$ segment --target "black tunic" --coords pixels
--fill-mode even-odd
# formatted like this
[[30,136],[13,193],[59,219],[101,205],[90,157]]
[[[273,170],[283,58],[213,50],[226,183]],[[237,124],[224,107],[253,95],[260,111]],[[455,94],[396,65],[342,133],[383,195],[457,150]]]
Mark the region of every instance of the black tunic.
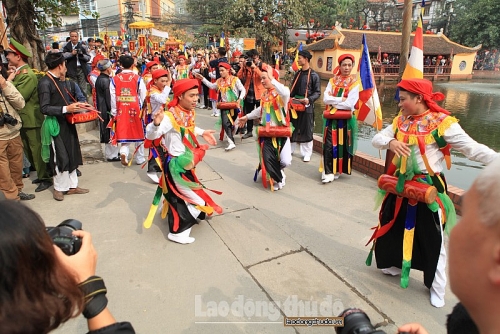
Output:
[[[75,170],[78,166],[83,164],[79,141],[75,124],[68,123],[62,111],[63,107],[74,102],[73,98],[68,95],[76,96],[75,83],[70,81],[61,81],[57,78],[53,77],[61,92],[59,92],[51,78],[45,76],[38,82],[38,93],[40,104],[40,109],[43,114],[49,116],[55,116],[59,124],[60,129],[59,136],[53,137],[55,148],[55,153],[52,145],[50,149],[50,158],[49,165],[52,176],[56,175],[55,168],[56,164],[60,173],[66,171],[71,172]],[[54,164],[54,154],[56,158],[56,162]]]
[[95,84],[96,96],[96,101],[97,109],[101,112],[101,116],[103,121],[99,120],[100,138],[100,142],[106,144],[110,142],[110,130],[107,126],[109,122],[111,117],[110,112],[111,108],[110,85],[110,78],[107,74],[101,73],[96,80]]
[[295,128],[291,138],[291,142],[305,143],[313,140],[314,118],[314,103],[321,96],[320,79],[317,73],[311,69],[299,71],[296,73],[292,82],[295,83],[291,88],[290,97],[306,97],[306,90],[307,92],[307,96],[310,104],[304,112],[297,112],[298,119],[291,118],[291,122]]

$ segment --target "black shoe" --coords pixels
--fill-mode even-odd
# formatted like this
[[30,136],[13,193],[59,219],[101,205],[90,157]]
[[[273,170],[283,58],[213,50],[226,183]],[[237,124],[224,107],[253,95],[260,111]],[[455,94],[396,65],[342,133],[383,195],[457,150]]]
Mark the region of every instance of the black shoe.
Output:
[[248,132],[241,138],[246,139],[252,137],[253,137],[253,136],[252,132]]
[[120,157],[113,157],[115,158],[107,159],[108,162],[117,162],[121,160]]
[[44,180],[46,181],[41,181],[38,186],[35,190],[35,192],[40,192],[45,190],[49,188],[49,187],[53,184],[49,181]]
[[18,194],[20,198],[20,200],[31,200],[35,198],[35,195],[33,194],[27,194],[23,192],[19,192]]
[[76,171],[77,177],[81,177],[82,173],[78,170],[80,169],[76,169]]
[[33,184],[38,184],[42,182],[42,180],[41,180],[37,178],[38,179],[33,180],[32,183]]

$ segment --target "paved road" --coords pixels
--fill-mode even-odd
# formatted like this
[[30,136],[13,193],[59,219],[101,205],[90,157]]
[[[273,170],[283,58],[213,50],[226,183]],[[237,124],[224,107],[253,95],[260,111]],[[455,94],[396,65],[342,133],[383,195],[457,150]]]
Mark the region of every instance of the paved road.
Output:
[[[95,246],[99,254],[98,274],[104,277],[108,290],[109,306],[117,319],[131,321],[138,333],[332,333],[332,328],[283,327],[283,316],[307,316],[336,315],[346,307],[359,307],[366,311],[374,324],[379,322],[388,333],[396,333],[396,326],[413,321],[423,322],[431,333],[445,333],[444,323],[457,298],[448,291],[445,308],[439,309],[432,307],[420,272],[412,272],[409,289],[399,288],[399,278],[384,276],[374,265],[367,267],[364,263],[369,250],[365,245],[377,220],[377,212],[373,210],[373,199],[376,192],[376,181],[356,172],[327,185],[321,185],[318,171],[319,155],[315,154],[310,163],[304,163],[296,156],[287,172],[287,183],[283,190],[272,192],[252,181],[258,157],[253,139],[237,140],[237,148],[229,153],[224,151],[225,142],[209,150],[197,173],[206,187],[223,191],[221,196],[213,196],[224,209],[224,214],[214,216],[194,227],[191,234],[197,241],[189,246],[176,244],[167,240],[168,228],[158,212],[151,229],[143,229],[142,224],[147,214],[156,186],[150,182],[145,170],[135,165],[125,169],[118,163],[103,162],[95,140],[97,131],[81,134],[84,154],[94,156],[81,169],[80,187],[90,188],[90,194],[69,196],[61,203],[52,199],[52,189],[37,194],[37,198],[27,203],[40,214],[48,225],[54,225],[67,218],[82,220],[84,229],[92,233]],[[84,333],[86,328],[83,316],[69,322],[55,333]],[[215,121],[206,110],[198,110],[197,124],[205,128],[212,128]],[[27,181],[25,192],[34,192],[34,185]]]

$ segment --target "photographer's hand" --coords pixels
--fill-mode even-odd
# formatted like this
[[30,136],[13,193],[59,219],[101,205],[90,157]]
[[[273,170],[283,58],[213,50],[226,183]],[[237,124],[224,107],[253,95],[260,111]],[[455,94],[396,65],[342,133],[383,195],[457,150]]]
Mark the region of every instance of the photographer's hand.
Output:
[[417,323],[409,323],[398,328],[398,333],[420,334],[428,334],[428,333],[423,326]]
[[4,77],[0,75],[0,87],[3,89],[5,89],[7,85],[6,81]]
[[63,253],[59,247],[55,245],[53,246],[58,259],[67,270],[74,276],[76,281],[80,283],[84,281],[88,278],[95,275],[97,259],[97,254],[92,243],[92,239],[90,233],[86,231],[79,230],[73,232],[73,235],[82,238],[82,245],[79,251],[75,255],[69,256]]

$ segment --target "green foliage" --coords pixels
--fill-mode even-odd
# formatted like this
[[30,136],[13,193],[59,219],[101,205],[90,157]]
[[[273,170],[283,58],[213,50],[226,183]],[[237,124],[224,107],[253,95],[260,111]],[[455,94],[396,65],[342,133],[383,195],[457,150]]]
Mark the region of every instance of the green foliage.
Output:
[[35,24],[37,28],[42,30],[47,28],[51,26],[61,26],[62,22],[61,16],[67,15],[78,14],[79,10],[78,8],[77,1],[73,0],[29,0],[31,1],[23,0],[19,0],[22,2],[31,2],[33,6],[37,9],[36,21]]
[[450,38],[454,41],[467,46],[472,47],[482,44],[484,48],[500,47],[500,1],[496,0],[457,0],[454,4],[454,14],[457,14],[451,18],[450,25]]

